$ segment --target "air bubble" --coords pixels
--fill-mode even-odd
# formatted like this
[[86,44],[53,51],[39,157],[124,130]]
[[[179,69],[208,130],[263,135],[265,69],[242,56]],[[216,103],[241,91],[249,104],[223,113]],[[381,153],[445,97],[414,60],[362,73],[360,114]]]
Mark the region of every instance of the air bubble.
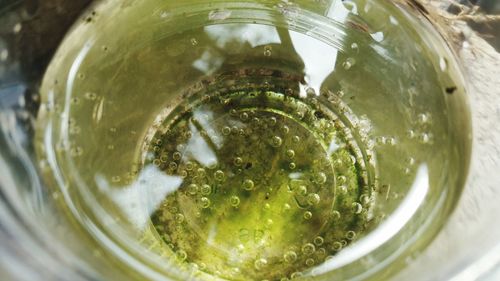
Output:
[[253,190],[254,186],[254,182],[252,180],[248,179],[244,181],[243,184],[243,188],[246,190]]
[[211,202],[210,201],[207,197],[203,197],[200,199],[201,205],[202,208],[206,208],[210,207]]
[[240,114],[240,120],[242,121],[246,121],[250,118],[249,117],[248,113],[244,112]]
[[176,152],[174,153],[173,154],[173,159],[177,161],[181,159],[182,156],[180,152]]
[[356,236],[356,233],[353,231],[347,231],[346,234],[346,238],[349,240],[354,240]]
[[417,118],[418,119],[418,123],[422,125],[426,124],[430,122],[430,118],[428,114],[422,113],[423,114],[419,114]]
[[290,149],[286,151],[286,156],[291,159],[293,159],[295,156],[295,151],[291,149]]
[[187,253],[185,251],[181,250],[179,250],[178,252],[177,250],[176,257],[181,261],[185,261],[187,258]]
[[187,190],[188,194],[192,195],[196,195],[198,191],[198,186],[195,184],[191,184],[189,185]]
[[240,167],[241,166],[243,162],[242,158],[238,157],[236,157],[235,159],[234,157],[233,164],[238,167]]
[[80,147],[75,147],[70,150],[70,155],[74,157],[77,157],[82,155],[83,153],[83,149]]
[[220,181],[224,181],[225,177],[225,175],[223,171],[219,170],[217,170],[214,174],[214,176],[216,180],[222,182]]
[[332,250],[335,251],[340,251],[343,247],[342,243],[341,243],[337,241],[337,242],[332,243]]
[[316,249],[315,248],[314,244],[310,243],[307,243],[303,245],[301,251],[302,249],[302,253],[306,255],[310,255],[314,253]]
[[357,202],[353,202],[355,203],[352,203],[352,209],[355,214],[360,214],[363,210],[363,208],[361,204]]
[[194,164],[190,161],[188,161],[185,165],[186,170],[188,171],[192,171],[194,167]]
[[296,261],[297,259],[297,254],[293,251],[287,251],[284,255],[284,261],[288,263],[292,263]]
[[206,176],[206,172],[204,168],[198,168],[196,172],[197,176],[201,177],[205,177]]
[[307,187],[303,185],[302,185],[298,187],[297,192],[300,195],[305,196],[307,193]]
[[191,38],[190,41],[191,45],[194,46],[198,45],[198,40],[197,42],[196,38]]
[[317,205],[320,201],[320,196],[318,194],[312,193],[307,196],[307,202],[311,205]]
[[240,203],[240,200],[238,196],[231,196],[230,201],[231,206],[236,207],[238,207]]
[[351,49],[357,51],[355,52],[359,52],[359,47],[357,43],[352,43],[351,45]]
[[87,92],[86,94],[85,92],[85,97],[87,100],[91,100],[92,101],[96,99],[97,98],[97,94],[92,92]]
[[341,216],[340,212],[336,210],[333,210],[332,213],[332,219],[335,220],[339,220]]
[[325,174],[326,173],[321,172],[317,174],[316,173],[315,179],[318,184],[324,184],[326,182],[327,178]]
[[313,241],[316,246],[321,246],[324,242],[324,241],[323,237],[319,236],[315,238],[314,241]]
[[211,194],[212,190],[211,186],[206,184],[205,184],[201,186],[201,191],[200,189],[201,194],[206,196]]
[[296,143],[300,142],[300,137],[298,136],[293,136],[292,138],[292,142]]
[[346,183],[347,182],[347,178],[345,176],[341,175],[337,177],[337,183],[341,185]]
[[316,95],[316,91],[313,89],[315,88],[309,87],[307,88],[306,89],[306,94],[309,96],[314,96]]
[[296,164],[293,162],[292,161],[289,165],[289,167],[292,171],[293,170],[296,168]]
[[306,211],[305,213],[304,211],[303,218],[307,220],[308,220],[312,218],[312,213],[310,211]]
[[427,144],[430,143],[430,135],[426,133],[422,133],[419,137],[419,141],[423,144]]
[[347,58],[342,65],[345,70],[348,70],[352,68],[355,64],[355,59],[353,58]]
[[273,147],[280,147],[282,144],[282,139],[278,136],[274,136],[272,139],[271,143]]
[[177,223],[181,223],[184,222],[185,218],[183,214],[176,214],[175,217],[175,219]]
[[222,134],[226,136],[230,134],[231,132],[231,128],[230,128],[227,126],[226,126],[222,128]]
[[272,48],[270,46],[266,46],[264,49],[264,56],[269,57],[272,55]]
[[268,263],[266,259],[262,258],[258,259],[254,262],[254,266],[256,268],[254,269],[261,270],[266,267]]
[[340,193],[342,194],[346,194],[348,190],[348,187],[345,185],[339,185],[337,188]]

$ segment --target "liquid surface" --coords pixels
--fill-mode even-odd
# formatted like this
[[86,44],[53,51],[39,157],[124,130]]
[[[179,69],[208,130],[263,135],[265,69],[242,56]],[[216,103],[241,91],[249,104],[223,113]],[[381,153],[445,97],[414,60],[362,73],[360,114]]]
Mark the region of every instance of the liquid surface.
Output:
[[358,278],[383,272],[395,253],[404,257],[417,236],[424,246],[446,217],[461,187],[468,149],[468,121],[463,97],[464,89],[451,58],[433,34],[415,32],[415,20],[386,2],[366,1],[299,2],[265,1],[210,3],[202,1],[175,2],[150,0],[136,3],[109,0],[95,6],[68,36],[47,71],[42,88],[43,101],[37,133],[40,166],[48,183],[64,196],[65,207],[104,248],[103,253],[116,258],[125,269],[155,278],[154,272],[180,280],[193,277],[203,280],[278,280],[313,275],[322,280]]
[[[199,99],[190,100],[171,113],[154,136],[147,156],[149,161],[169,175],[183,177],[183,183],[176,192],[168,196],[151,218],[155,228],[182,260],[204,266],[206,272],[228,278],[275,279],[293,274],[298,275],[303,270],[320,263],[346,246],[364,229],[371,191],[361,171],[365,165],[357,145],[348,143],[346,127],[335,114],[319,104],[310,105],[303,100],[270,91],[249,90],[203,96]],[[360,204],[360,196],[364,194],[364,204]]]

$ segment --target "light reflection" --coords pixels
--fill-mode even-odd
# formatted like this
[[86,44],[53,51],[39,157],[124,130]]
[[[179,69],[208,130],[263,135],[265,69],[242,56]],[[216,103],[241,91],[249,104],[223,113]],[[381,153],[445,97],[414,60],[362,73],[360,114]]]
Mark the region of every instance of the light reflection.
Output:
[[[320,88],[324,81],[334,70],[337,58],[338,50],[323,42],[318,40],[312,40],[309,36],[296,32],[290,31],[290,35],[292,43],[296,51],[303,61],[305,67],[304,71],[305,75],[304,79],[308,86],[314,90],[316,95],[320,95]],[[301,87],[300,97],[307,96],[306,87]]]
[[223,57],[218,55],[213,51],[210,48],[203,53],[199,59],[193,62],[192,66],[196,69],[202,72],[207,75],[210,75],[220,68],[224,61]]
[[95,179],[100,191],[104,193],[117,205],[127,218],[131,224],[140,230],[144,229],[150,220],[150,216],[159,206],[166,196],[176,191],[182,183],[182,177],[178,176],[171,176],[166,174],[153,165],[147,165],[140,173],[137,179],[130,186],[117,187],[111,186],[107,180],[101,175],[96,175]]
[[398,233],[409,221],[423,202],[429,190],[429,174],[427,165],[424,164],[419,167],[414,181],[406,197],[401,204],[387,220],[383,222],[371,233],[351,246],[346,248],[333,258],[320,265],[312,270],[312,275],[319,275],[341,267],[351,263],[370,253],[385,243]]
[[210,147],[206,140],[200,136],[200,133],[191,121],[189,126],[192,136],[189,140],[184,154],[186,158],[193,158],[205,167],[209,167],[217,164],[217,158],[214,151]]
[[207,26],[204,28],[205,32],[215,43],[220,48],[224,50],[229,43],[237,42],[240,45],[247,43],[253,48],[273,44],[281,44],[281,40],[276,28],[272,26],[249,24],[226,24],[224,25],[217,25]]

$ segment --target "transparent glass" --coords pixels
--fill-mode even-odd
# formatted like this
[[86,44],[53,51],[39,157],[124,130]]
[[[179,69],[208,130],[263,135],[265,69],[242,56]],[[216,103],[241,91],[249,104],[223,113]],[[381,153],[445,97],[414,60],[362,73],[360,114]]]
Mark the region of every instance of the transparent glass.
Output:
[[[339,131],[353,134],[346,143],[353,148],[352,161],[358,165],[354,192],[339,174],[334,174],[335,195],[318,192],[318,198],[343,198],[332,214],[323,204],[304,212],[323,219],[339,215],[365,222],[351,245],[337,252],[335,242],[322,248],[333,256],[307,267],[293,278],[319,280],[409,280],[466,280],[475,279],[493,280],[498,261],[498,232],[493,224],[496,212],[498,151],[495,123],[500,119],[497,84],[498,52],[469,27],[482,21],[494,21],[496,17],[479,14],[459,4],[370,1],[231,1],[138,2],[96,1],[77,18],[88,1],[65,3],[50,0],[40,4],[12,2],[1,8],[4,29],[0,34],[1,165],[1,273],[11,279],[132,280],[265,279],[276,255],[249,261],[262,275],[243,275],[239,272],[201,268],[198,260],[188,257],[189,265],[178,246],[167,246],[159,228],[149,222],[150,216],[167,195],[165,189],[177,189],[180,172],[169,174],[160,157],[148,159],[148,151],[154,154],[158,136],[165,137],[162,126],[167,126],[172,113],[196,103],[200,90],[211,84],[209,94],[230,92],[272,93],[277,97],[288,96],[315,106],[316,119],[329,120],[323,114],[337,117]],[[296,223],[283,219],[291,228],[266,227],[261,236],[274,234],[294,240],[293,231],[301,232]],[[287,163],[306,167],[315,153],[301,157],[299,146],[294,147],[296,162]],[[276,139],[265,130],[258,134],[263,138],[269,137],[271,146],[289,145],[284,134]],[[257,65],[261,71],[236,71],[240,66]],[[313,188],[321,182],[321,173],[312,172]],[[275,224],[286,215],[264,217]],[[218,224],[223,231],[239,225]],[[289,126],[294,133],[295,117],[291,114]],[[266,74],[262,65],[281,74]],[[232,237],[221,236],[233,248]],[[191,97],[194,102],[183,104],[184,96]],[[272,109],[287,113],[278,103]],[[185,179],[179,190],[190,187]],[[324,242],[314,241],[318,250]],[[379,97],[370,103],[374,91]],[[243,87],[230,87],[243,81]]]

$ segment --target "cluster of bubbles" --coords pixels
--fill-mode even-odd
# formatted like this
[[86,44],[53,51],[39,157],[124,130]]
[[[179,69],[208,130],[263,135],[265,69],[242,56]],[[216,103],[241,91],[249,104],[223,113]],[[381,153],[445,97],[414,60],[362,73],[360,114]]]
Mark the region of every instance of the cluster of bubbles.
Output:
[[[288,96],[283,104],[283,94],[267,91],[241,92],[204,96],[195,102],[179,106],[182,110],[180,114],[166,118],[162,127],[150,140],[144,165],[152,164],[169,175],[181,177],[183,181],[178,191],[167,196],[161,206],[151,217],[156,230],[180,261],[195,265],[200,270],[200,264],[205,264],[203,272],[229,278],[241,276],[266,277],[271,275],[297,277],[305,270],[326,260],[346,246],[365,228],[367,212],[371,203],[370,196],[371,189],[366,179],[366,172],[359,170],[364,165],[345,129],[333,112],[322,109],[318,101],[304,101]],[[237,264],[227,265],[227,252],[237,248],[241,257]],[[197,155],[214,155],[212,163],[201,159]],[[326,152],[325,147],[336,145],[336,150]]]

